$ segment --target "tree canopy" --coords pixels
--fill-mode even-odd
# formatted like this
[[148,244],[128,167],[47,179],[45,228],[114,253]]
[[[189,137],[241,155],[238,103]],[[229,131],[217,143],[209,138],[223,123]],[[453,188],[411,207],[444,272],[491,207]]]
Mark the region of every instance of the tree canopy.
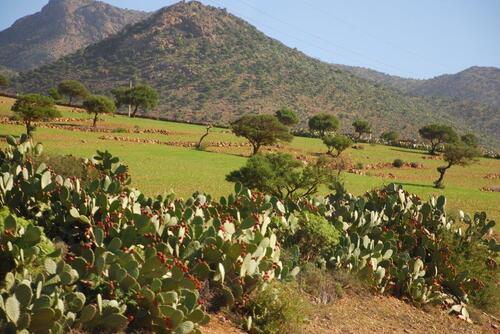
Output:
[[381,134],[380,138],[387,143],[392,144],[397,142],[399,138],[399,134],[395,131],[386,131]]
[[479,143],[477,138],[474,134],[470,133],[469,133],[462,136],[461,137],[462,142],[469,146],[474,147],[478,147]]
[[69,104],[71,105],[74,99],[78,98],[82,99],[86,98],[89,94],[89,92],[85,86],[80,82],[76,80],[63,80],[58,86],[58,93],[69,98]]
[[352,124],[356,133],[358,134],[357,139],[358,140],[360,140],[363,134],[367,134],[371,133],[371,127],[368,121],[359,119],[356,119]]
[[87,110],[87,112],[94,115],[93,123],[93,127],[96,127],[97,119],[99,114],[115,113],[116,107],[114,102],[106,96],[98,95],[91,95],[85,99],[83,103],[83,107]]
[[443,158],[448,164],[445,166],[438,167],[437,169],[440,175],[438,179],[434,183],[436,188],[443,188],[443,183],[442,183],[445,174],[448,169],[455,165],[462,166],[466,166],[476,161],[476,159],[480,154],[479,150],[475,146],[471,146],[465,142],[458,141],[450,144],[446,144],[444,150]]
[[299,119],[297,115],[293,110],[288,107],[284,106],[286,107],[283,107],[277,111],[276,111],[275,115],[279,121],[283,124],[287,126],[293,126],[299,123]]
[[323,142],[327,147],[328,149],[327,154],[333,155],[333,150],[337,151],[336,152],[335,156],[339,156],[344,150],[350,147],[353,143],[353,141],[348,137],[341,135],[334,135],[328,134],[323,137]]
[[290,142],[293,138],[289,131],[289,128],[279,122],[275,116],[271,115],[245,115],[231,124],[232,130],[235,135],[238,136],[244,137],[249,140],[253,148],[252,155],[255,155],[263,145],[271,145],[276,143],[279,141]]
[[333,115],[324,113],[320,113],[310,118],[308,123],[310,131],[317,134],[322,137],[328,132],[332,132],[336,131],[339,127],[339,122],[337,118]]
[[124,105],[131,105],[133,109],[131,116],[135,117],[139,109],[141,109],[145,112],[154,109],[158,105],[159,101],[159,97],[157,91],[149,85],[139,85],[131,88],[123,87],[116,88],[112,92],[115,98],[115,103],[118,108]]
[[54,100],[50,97],[37,94],[28,94],[19,97],[12,107],[12,111],[17,114],[15,115],[24,122],[26,127],[26,135],[31,136],[35,128],[33,122],[51,119],[56,117],[60,117],[60,112],[55,107]]
[[302,162],[293,158],[290,154],[282,153],[274,153],[270,154],[258,154],[251,157],[243,167],[238,170],[232,172],[226,176],[226,180],[232,182],[241,182],[245,187],[274,195],[282,199],[295,198],[315,194],[318,190],[319,186],[324,185],[331,185],[335,182],[336,178],[334,171],[329,165],[329,160],[324,157],[320,158],[316,163],[304,167]]
[[429,152],[431,154],[435,154],[438,146],[444,143],[452,143],[457,141],[458,137],[456,133],[452,127],[446,125],[438,124],[430,124],[419,129],[419,133],[422,138],[427,140],[431,143],[431,148]]
[[63,95],[58,92],[57,88],[53,87],[48,89],[47,94],[55,101],[59,101],[63,99],[64,97]]

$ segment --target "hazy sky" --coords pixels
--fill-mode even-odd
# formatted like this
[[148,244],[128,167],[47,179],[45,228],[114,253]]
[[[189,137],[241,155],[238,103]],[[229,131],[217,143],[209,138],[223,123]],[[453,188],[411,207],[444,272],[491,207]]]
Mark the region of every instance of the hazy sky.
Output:
[[[446,73],[454,73],[474,65],[500,67],[500,0],[334,0],[202,0],[203,3],[226,8],[234,14],[245,19],[267,34],[312,56],[329,62],[368,67],[388,73],[407,77],[426,78]],[[19,17],[38,11],[49,0],[0,0],[0,30],[7,28]],[[151,11],[177,2],[173,0],[105,0],[115,6]]]

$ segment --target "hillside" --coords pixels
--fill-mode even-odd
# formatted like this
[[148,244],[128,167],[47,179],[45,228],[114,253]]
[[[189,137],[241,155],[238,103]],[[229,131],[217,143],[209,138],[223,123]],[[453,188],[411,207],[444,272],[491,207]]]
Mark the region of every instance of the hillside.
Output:
[[441,75],[431,79],[423,80],[411,79],[394,76],[366,68],[341,65],[337,66],[354,74],[359,77],[373,81],[402,91],[410,95],[421,96],[431,96],[455,98],[465,100],[473,101],[484,104],[500,107],[500,69],[493,67],[481,67],[475,66],[454,74]]
[[445,96],[475,101],[500,107],[500,69],[493,67],[472,67],[455,74],[438,76],[432,79],[426,80],[415,86],[410,92],[412,95],[431,96]]
[[45,91],[62,80],[70,78],[81,80],[94,91],[107,92],[114,86],[126,84],[132,78],[149,83],[159,90],[162,104],[154,111],[153,115],[177,120],[203,122],[227,123],[243,114],[251,112],[273,112],[282,105],[289,105],[299,112],[304,127],[310,115],[323,111],[336,114],[341,120],[345,130],[349,129],[351,121],[358,117],[366,118],[372,123],[376,133],[389,129],[398,129],[406,137],[416,137],[418,127],[431,121],[450,123],[463,131],[472,130],[490,135],[490,144],[497,145],[500,140],[490,126],[496,111],[491,112],[491,118],[488,123],[473,123],[449,114],[450,104],[445,108],[418,98],[409,98],[398,91],[359,78],[351,73],[309,57],[266,36],[251,25],[221,9],[205,6],[198,2],[177,4],[160,10],[148,19],[123,30],[118,34],[48,65],[22,74],[15,84],[19,91]]
[[147,17],[147,13],[117,8],[99,1],[89,0],[52,0],[39,12],[19,19],[9,28],[0,32],[0,66],[18,71],[35,68],[40,65],[50,62],[103,39],[117,32],[128,24],[135,23]]

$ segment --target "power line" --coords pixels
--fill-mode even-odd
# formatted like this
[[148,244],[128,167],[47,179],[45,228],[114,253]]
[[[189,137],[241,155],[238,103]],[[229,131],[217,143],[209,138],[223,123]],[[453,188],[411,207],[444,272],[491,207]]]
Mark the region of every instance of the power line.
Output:
[[[335,56],[346,59],[350,60],[350,57],[342,53],[337,50],[333,51],[332,49],[329,49],[319,45],[312,43],[311,42],[300,38],[296,36],[270,26],[262,23],[259,25],[264,27],[271,31],[288,37],[296,40],[300,42],[321,50],[330,54],[335,54]],[[206,0],[206,2],[212,2],[223,7],[223,4],[222,4],[216,0]],[[236,11],[232,10],[233,13],[241,17],[245,17]],[[379,68],[375,65],[371,66],[380,71],[385,71]]]
[[391,41],[385,40],[371,33],[366,31],[353,23],[332,14],[331,11],[320,10],[316,8],[316,7],[305,0],[302,0],[302,2],[322,15],[327,16],[328,13],[328,19],[333,19],[340,22],[345,24],[357,30],[368,37],[378,42],[384,43],[394,48],[394,49],[398,49],[406,53],[419,58],[428,64],[437,65],[441,67],[447,71],[449,70],[448,66],[428,59],[424,56],[414,51],[401,46]]
[[[372,57],[367,56],[361,53],[334,43],[319,36],[304,30],[297,26],[287,22],[264,11],[251,5],[246,2],[242,0],[238,0],[239,2],[252,9],[272,19],[290,27],[311,37],[321,41],[324,43],[335,46],[337,48],[341,49],[354,55],[361,59],[370,61],[372,63],[377,63],[385,67],[390,68],[399,72],[408,72],[403,69],[390,64],[388,64]],[[325,48],[309,43],[308,44],[321,49],[325,50]],[[337,50],[333,53],[337,53]],[[293,36],[294,38],[299,39]],[[331,50],[328,52],[332,52]]]

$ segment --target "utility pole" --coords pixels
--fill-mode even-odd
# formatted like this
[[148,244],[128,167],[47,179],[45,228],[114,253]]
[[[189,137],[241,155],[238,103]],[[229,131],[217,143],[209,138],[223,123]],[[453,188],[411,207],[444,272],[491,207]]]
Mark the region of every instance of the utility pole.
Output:
[[[129,103],[128,108],[128,117],[131,117],[131,109],[132,107]],[[132,89],[132,80],[130,80],[129,84],[129,88]]]

